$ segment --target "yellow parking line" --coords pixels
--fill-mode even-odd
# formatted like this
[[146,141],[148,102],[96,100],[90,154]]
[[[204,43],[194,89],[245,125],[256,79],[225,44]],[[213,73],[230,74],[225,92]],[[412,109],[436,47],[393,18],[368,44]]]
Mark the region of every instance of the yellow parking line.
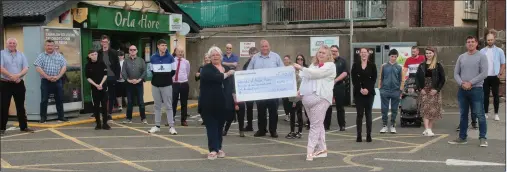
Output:
[[347,153],[356,152],[375,151],[387,150],[396,149],[400,149],[413,148],[417,146],[404,146],[402,147],[391,147],[381,148],[365,149],[354,150],[340,151],[337,152]]
[[[19,136],[31,134],[34,134],[32,133],[26,132],[24,133],[23,133],[11,135],[1,137],[2,139],[2,140],[7,138]],[[33,132],[35,133],[45,131],[48,129],[40,129],[42,130],[37,130]]]
[[[194,146],[186,143],[175,140],[170,138],[155,134],[151,134],[151,135],[168,141],[181,145],[185,147],[196,151],[202,154],[207,154],[208,152],[209,151],[198,146]],[[227,159],[231,159],[248,164],[252,165],[253,166],[263,168],[269,170],[274,170],[278,168],[276,168],[264,165],[249,161],[235,158],[227,157],[225,158]],[[116,125],[127,128],[144,133],[146,133],[146,131],[145,131],[127,126],[126,125],[118,124],[115,123],[115,126]]]
[[[373,137],[373,140],[377,140],[389,142],[398,143],[412,145],[421,145],[419,144],[412,143],[400,141],[389,140],[377,138]],[[342,134],[330,133],[326,133],[328,134],[337,136],[350,137],[354,137],[354,138],[357,136],[350,136]]]
[[414,153],[434,143],[435,143],[440,140],[448,136],[448,134],[443,134],[445,135],[442,135],[436,138],[425,143],[420,145],[413,149],[408,152],[410,153]]
[[22,141],[37,141],[52,140],[65,140],[65,138],[35,138],[31,139],[9,139],[5,140],[5,139],[0,140],[2,142],[10,142],[17,141],[15,142]]
[[334,166],[322,167],[318,167],[302,168],[287,169],[273,170],[270,171],[298,171],[315,170],[332,169],[342,168],[351,167],[357,167],[353,165],[344,165],[342,166]]
[[12,165],[6,161],[4,159],[0,158],[0,165],[5,168],[9,168],[13,166]]
[[150,169],[131,162],[122,158],[105,151],[99,148],[98,148],[86,143],[79,140],[54,129],[49,129],[49,130],[58,135],[74,142],[82,146],[86,147],[102,154],[116,160],[135,168],[142,171],[154,171]]

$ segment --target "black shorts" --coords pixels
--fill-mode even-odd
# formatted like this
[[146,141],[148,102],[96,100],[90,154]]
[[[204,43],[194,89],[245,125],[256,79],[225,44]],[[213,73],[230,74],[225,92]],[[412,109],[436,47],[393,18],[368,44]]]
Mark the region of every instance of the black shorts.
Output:
[[124,82],[117,82],[116,87],[116,97],[126,97],[126,83]]

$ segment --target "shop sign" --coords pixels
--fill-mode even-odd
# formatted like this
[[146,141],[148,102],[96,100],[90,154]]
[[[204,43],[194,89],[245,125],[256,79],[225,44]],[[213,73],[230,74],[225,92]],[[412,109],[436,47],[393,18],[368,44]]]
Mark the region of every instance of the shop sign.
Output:
[[126,11],[121,9],[107,8],[100,8],[97,15],[98,19],[98,29],[116,30],[131,31],[146,32],[150,32],[169,33],[169,15],[165,14],[151,13],[152,12],[142,13],[139,11]]

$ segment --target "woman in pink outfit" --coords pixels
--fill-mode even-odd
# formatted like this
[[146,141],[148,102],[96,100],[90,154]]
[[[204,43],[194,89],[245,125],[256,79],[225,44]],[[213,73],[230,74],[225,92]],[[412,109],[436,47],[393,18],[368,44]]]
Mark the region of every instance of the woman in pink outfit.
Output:
[[325,131],[323,123],[327,109],[331,105],[333,96],[334,79],[336,75],[336,65],[333,63],[334,59],[331,54],[329,46],[324,45],[319,48],[319,50],[313,59],[311,64],[308,68],[294,63],[295,70],[300,70],[299,74],[302,80],[298,96],[302,97],[302,102],[307,112],[311,124],[308,138],[307,155],[306,161],[311,161],[315,158],[327,157],[327,150],[325,142]]

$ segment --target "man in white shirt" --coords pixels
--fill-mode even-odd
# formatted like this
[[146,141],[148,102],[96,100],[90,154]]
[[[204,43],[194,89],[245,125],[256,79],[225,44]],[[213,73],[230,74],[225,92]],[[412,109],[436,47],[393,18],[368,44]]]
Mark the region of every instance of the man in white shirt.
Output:
[[502,49],[495,46],[495,34],[491,32],[486,34],[487,46],[479,51],[486,55],[488,60],[488,77],[484,81],[483,87],[484,91],[484,107],[486,118],[488,117],[489,106],[490,90],[492,91],[493,97],[493,102],[495,117],[493,118],[497,121],[500,120],[498,115],[499,107],[499,92],[500,78],[504,78],[503,74],[505,70],[505,55]]
[[190,73],[190,64],[188,60],[184,58],[184,51],[181,47],[177,47],[173,55],[176,61],[173,64],[176,71],[175,75],[173,77],[173,83],[172,88],[173,95],[172,99],[173,99],[172,105],[173,109],[173,114],[175,117],[178,101],[180,98],[181,110],[181,126],[188,126],[186,121],[187,115],[187,105],[188,101],[189,91],[188,77]]

